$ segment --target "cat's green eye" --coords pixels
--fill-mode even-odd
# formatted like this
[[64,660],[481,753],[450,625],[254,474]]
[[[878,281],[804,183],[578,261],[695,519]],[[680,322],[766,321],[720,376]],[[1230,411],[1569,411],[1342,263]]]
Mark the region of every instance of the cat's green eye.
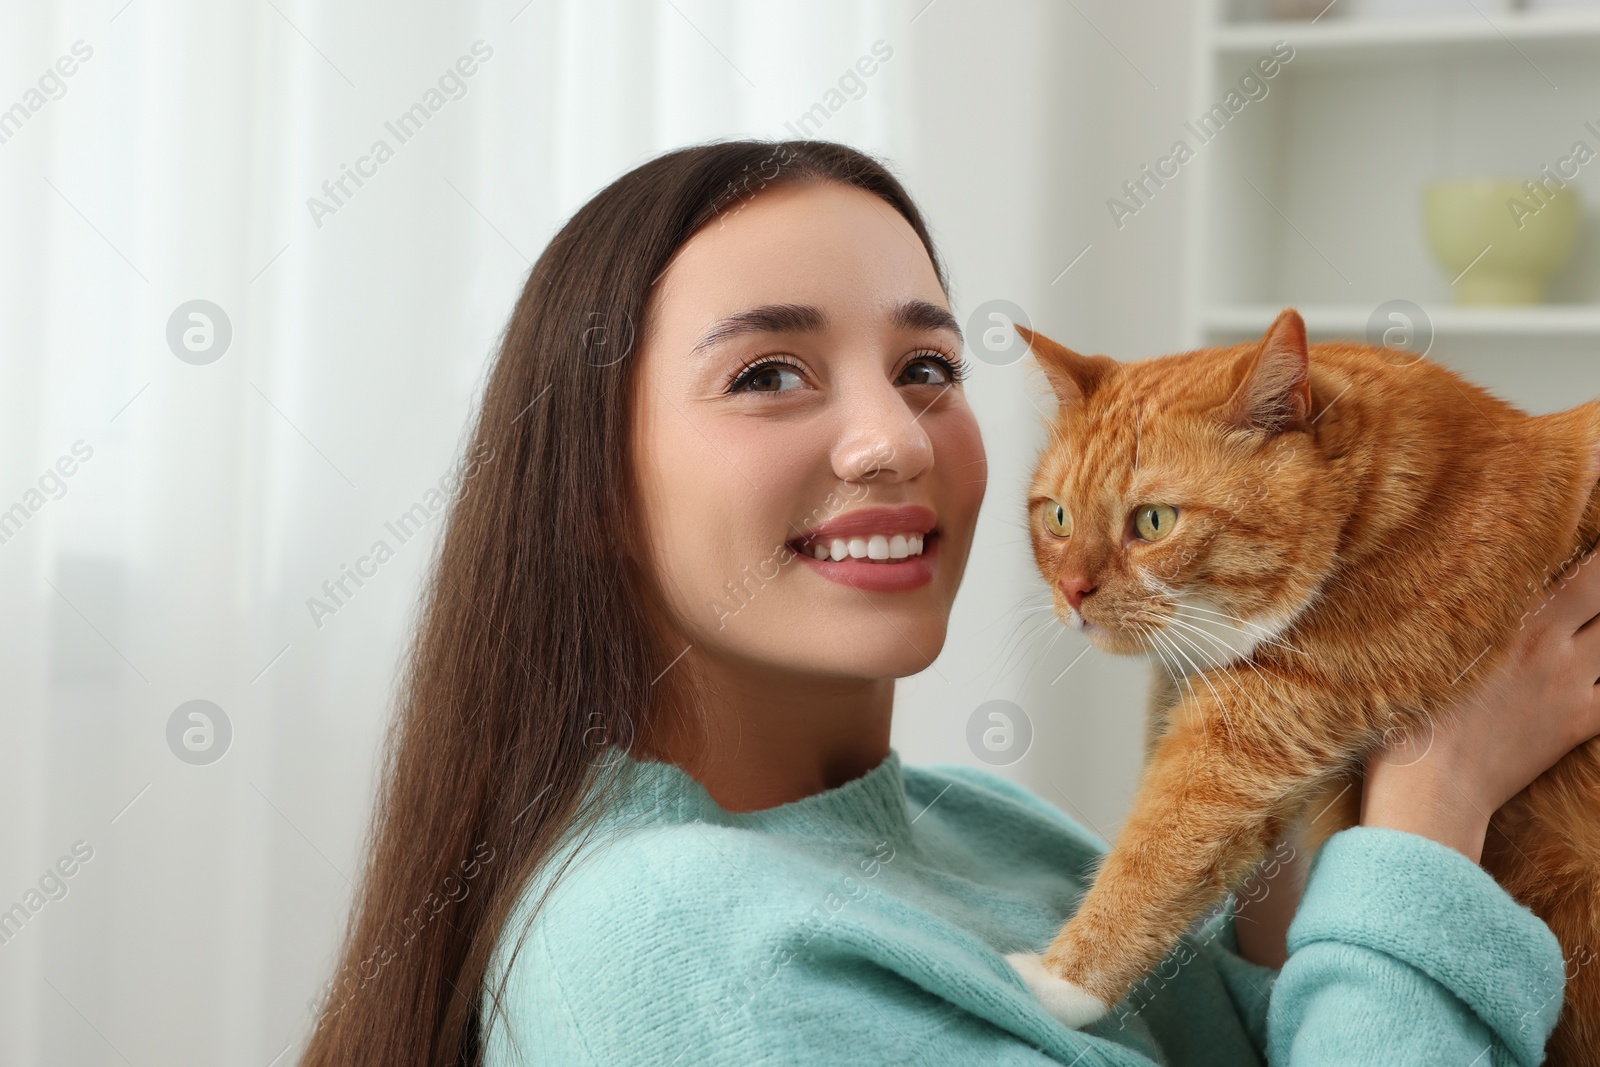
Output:
[[1140,506],[1135,517],[1135,525],[1138,533],[1144,540],[1152,542],[1162,539],[1170,532],[1176,521],[1178,511],[1173,507],[1162,504],[1149,504]]
[[1045,524],[1050,533],[1058,537],[1069,537],[1072,531],[1070,518],[1065,509],[1059,502],[1052,500],[1047,500],[1044,507]]

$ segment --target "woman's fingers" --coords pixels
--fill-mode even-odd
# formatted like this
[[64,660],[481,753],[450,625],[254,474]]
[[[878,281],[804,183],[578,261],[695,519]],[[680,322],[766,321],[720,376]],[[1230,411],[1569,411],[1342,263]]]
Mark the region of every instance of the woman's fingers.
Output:
[[1567,686],[1576,720],[1574,724],[1578,734],[1573,743],[1580,743],[1600,734],[1600,616],[1600,557],[1592,553],[1585,556],[1576,564],[1577,574],[1570,568],[1556,581],[1558,586],[1547,605],[1552,614],[1551,625],[1540,639],[1553,642],[1566,642],[1570,632],[1570,659],[1557,684]]
[[1546,602],[1545,611],[1550,613],[1550,626],[1553,632],[1564,635],[1575,633],[1600,614],[1600,556],[1591,551],[1569,565],[1564,571],[1551,582],[1553,589]]
[[[1600,680],[1600,618],[1591,617],[1579,624],[1572,640],[1581,664],[1591,671],[1595,680]],[[1592,564],[1586,570],[1592,573],[1600,573],[1600,564]],[[1552,632],[1559,636],[1563,630],[1557,629]]]
[[[1577,631],[1573,638],[1573,650],[1582,681],[1593,681],[1589,689],[1589,704],[1584,740],[1600,735],[1600,620],[1591,619]],[[1600,572],[1600,565],[1591,564],[1587,569]]]

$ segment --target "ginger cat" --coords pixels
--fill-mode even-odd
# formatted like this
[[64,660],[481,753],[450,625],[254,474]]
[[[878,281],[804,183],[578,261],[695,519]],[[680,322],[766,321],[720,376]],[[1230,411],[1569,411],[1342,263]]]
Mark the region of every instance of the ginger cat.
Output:
[[[1087,1025],[1115,1006],[1289,830],[1312,851],[1332,833],[1359,822],[1359,770],[1366,753],[1401,730],[1421,737],[1431,720],[1496,666],[1538,591],[1571,569],[1600,536],[1600,400],[1534,418],[1438,365],[1400,352],[1350,343],[1307,344],[1304,323],[1293,309],[1282,312],[1261,341],[1129,363],[1079,355],[1019,325],[1060,404],[1033,479],[1028,504],[1033,549],[1061,617],[1109,654],[1154,654],[1146,764],[1131,813],[1079,909],[1044,953],[1007,956],[1050,1011],[1072,1027]],[[1577,749],[1497,812],[1482,856],[1485,869],[1552,928],[1569,960],[1600,945],[1600,738]],[[1600,967],[1581,967],[1569,980],[1548,1063],[1600,1063]]]

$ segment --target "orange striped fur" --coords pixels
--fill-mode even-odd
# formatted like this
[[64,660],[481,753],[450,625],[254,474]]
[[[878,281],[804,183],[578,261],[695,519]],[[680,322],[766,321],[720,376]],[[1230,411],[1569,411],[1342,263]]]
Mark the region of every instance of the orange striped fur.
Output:
[[[1088,637],[1103,652],[1148,655],[1154,665],[1144,771],[1130,816],[1080,908],[1042,957],[1045,969],[1106,1005],[1114,1005],[1288,832],[1308,851],[1359,816],[1359,769],[1366,753],[1398,732],[1425,738],[1431,721],[1496,665],[1533,599],[1600,536],[1600,399],[1550,415],[1532,417],[1436,363],[1351,342],[1308,345],[1301,316],[1286,309],[1260,341],[1128,363],[1078,354],[1019,326],[1060,402],[1033,478],[1028,505],[1033,551],[1064,621],[1080,621],[1063,590],[1077,582]],[[1589,742],[1511,801],[1492,820],[1483,867],[1552,927],[1569,961],[1566,1003],[1550,1048],[1550,1064],[1600,1063],[1600,965],[1573,966],[1600,951],[1600,742]],[[1139,536],[1135,509],[1155,502],[1179,509],[1158,540]],[[1068,536],[1049,532],[1043,512],[1058,501],[1072,521]]]

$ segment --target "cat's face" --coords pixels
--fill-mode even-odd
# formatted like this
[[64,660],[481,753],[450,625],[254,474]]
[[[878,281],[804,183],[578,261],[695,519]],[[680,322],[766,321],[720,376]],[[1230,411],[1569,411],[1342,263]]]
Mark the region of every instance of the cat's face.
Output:
[[1324,464],[1316,445],[1303,327],[1294,318],[1261,343],[1192,352],[1132,364],[1078,355],[1037,334],[1025,334],[1061,405],[1031,483],[1027,517],[1036,564],[1053,592],[1056,613],[1107,653],[1152,655],[1188,674],[1249,657],[1259,644],[1280,635],[1312,600],[1331,565],[1338,521],[1318,499],[1317,488]]

